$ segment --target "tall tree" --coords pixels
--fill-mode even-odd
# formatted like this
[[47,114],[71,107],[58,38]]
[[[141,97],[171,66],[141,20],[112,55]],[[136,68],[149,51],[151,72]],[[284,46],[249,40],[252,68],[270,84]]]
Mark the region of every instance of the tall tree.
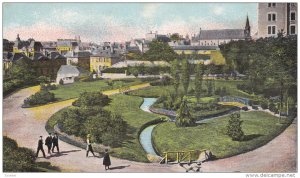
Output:
[[194,119],[191,115],[187,104],[187,99],[188,98],[184,97],[179,109],[177,113],[176,122],[176,126],[180,127],[184,127],[193,126],[195,124],[195,120]]
[[178,59],[174,59],[176,60],[172,61],[171,68],[171,74],[173,79],[173,83],[175,91],[176,96],[178,94],[178,90],[180,83],[180,63]]
[[203,70],[203,64],[197,64],[196,69],[195,84],[195,95],[197,99],[197,102],[201,101],[200,100],[201,95],[202,91],[202,84],[204,71]]
[[184,90],[184,94],[187,95],[188,91],[189,84],[190,80],[190,68],[189,63],[187,59],[185,59],[182,61],[181,74],[181,80]]

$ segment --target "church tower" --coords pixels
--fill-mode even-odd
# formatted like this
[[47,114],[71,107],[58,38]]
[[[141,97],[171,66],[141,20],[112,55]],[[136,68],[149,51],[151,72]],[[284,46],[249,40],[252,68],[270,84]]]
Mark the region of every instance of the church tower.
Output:
[[251,39],[251,33],[249,21],[248,14],[247,16],[246,23],[244,32],[245,38],[246,39]]

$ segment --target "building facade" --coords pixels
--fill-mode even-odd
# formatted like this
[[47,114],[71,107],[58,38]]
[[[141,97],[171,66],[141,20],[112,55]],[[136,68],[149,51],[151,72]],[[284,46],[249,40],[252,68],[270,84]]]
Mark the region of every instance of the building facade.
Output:
[[297,21],[297,3],[258,3],[258,32],[257,37],[259,38],[264,37],[277,36],[278,32],[282,31],[288,35],[292,35],[297,34],[297,28],[298,30]]
[[200,28],[199,34],[195,35],[192,39],[191,44],[193,46],[217,46],[230,42],[230,41],[243,40],[251,39],[251,29],[248,16],[247,15],[245,27],[244,29],[230,29],[210,30],[201,30]]
[[74,65],[79,66],[86,70],[89,70],[90,68],[90,59],[91,53],[87,51],[81,51],[77,52],[71,51],[69,53],[68,52],[66,56],[67,58],[67,65]]
[[97,74],[101,74],[101,71],[106,68],[111,67],[112,65],[117,63],[120,62],[120,57],[116,55],[110,54],[106,55],[100,54],[95,54],[90,57],[90,71],[92,72],[96,72]]

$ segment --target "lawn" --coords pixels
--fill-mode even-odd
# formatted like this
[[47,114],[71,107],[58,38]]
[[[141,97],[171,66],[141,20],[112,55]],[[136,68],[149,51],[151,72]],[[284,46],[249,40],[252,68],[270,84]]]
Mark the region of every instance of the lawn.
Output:
[[[122,146],[117,148],[113,148],[111,152],[112,156],[118,157],[120,158],[142,162],[149,162],[146,156],[146,154],[139,142],[139,137],[138,133],[141,127],[146,123],[159,117],[159,115],[148,113],[143,111],[139,108],[143,101],[143,98],[135,96],[122,95],[120,94],[118,95],[109,96],[112,100],[109,106],[106,106],[104,109],[110,110],[114,113],[122,115],[123,119],[127,122],[128,126],[127,137],[124,141]],[[69,108],[64,108],[58,112],[53,115],[48,121],[46,125],[47,131],[51,131],[56,124],[58,119],[60,118],[63,111]]]
[[[228,94],[228,95],[242,97],[251,98],[249,99],[256,97],[251,95],[250,95],[240,90],[238,90],[236,86],[239,84],[243,83],[243,81],[235,80],[221,80],[217,79],[219,80],[215,80],[215,86],[216,90],[218,87],[226,87]],[[151,97],[158,97],[168,91],[174,91],[174,87],[171,85],[167,85],[169,86],[153,86],[143,89],[129,92],[129,94],[134,96]],[[191,80],[190,82],[189,89],[190,90],[193,88],[195,88],[194,81],[195,80]],[[203,89],[207,89],[206,86],[206,81],[204,80],[202,84]],[[179,90],[183,91],[183,90],[182,86],[180,86]]]
[[154,128],[153,135],[153,142],[157,151],[161,154],[166,151],[174,151],[197,150],[206,149],[211,151],[218,158],[224,158],[250,151],[265,144],[281,133],[290,123],[291,120],[287,119],[282,119],[282,124],[278,124],[278,118],[267,113],[258,111],[254,111],[250,112],[241,112],[241,118],[243,121],[242,128],[245,134],[245,138],[244,141],[232,141],[231,138],[226,135],[226,128],[229,118],[228,116],[219,118],[214,120],[209,120],[194,127],[179,128],[175,126],[175,123],[163,123]]
[[139,161],[144,162],[148,162],[145,152],[139,142],[138,132],[141,126],[150,121],[155,119],[159,117],[159,115],[148,113],[143,111],[139,108],[143,101],[143,98],[135,96],[121,95],[115,95],[110,97],[112,100],[111,104],[104,108],[116,113],[122,115],[124,120],[128,123],[129,126],[127,139],[124,141],[122,147],[114,148],[113,156],[129,160]]
[[112,86],[109,86],[107,82],[109,80],[100,80],[89,82],[76,82],[72,84],[63,85],[59,85],[57,89],[55,90],[51,90],[51,92],[55,94],[55,99],[56,97],[58,101],[63,100],[80,97],[79,96],[79,94],[86,91],[86,92],[90,92],[101,91],[119,88],[126,86],[138,84],[142,83],[146,83],[141,81],[141,79],[132,79],[128,80],[116,80],[114,81]]

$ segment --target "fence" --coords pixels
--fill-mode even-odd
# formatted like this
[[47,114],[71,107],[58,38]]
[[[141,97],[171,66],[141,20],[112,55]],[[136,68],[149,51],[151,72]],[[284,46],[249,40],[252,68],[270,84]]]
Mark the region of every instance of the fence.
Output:
[[249,105],[250,104],[250,100],[246,98],[237,97],[231,96],[223,96],[225,97],[220,97],[219,100],[219,102],[237,102],[241,103],[245,105]]

